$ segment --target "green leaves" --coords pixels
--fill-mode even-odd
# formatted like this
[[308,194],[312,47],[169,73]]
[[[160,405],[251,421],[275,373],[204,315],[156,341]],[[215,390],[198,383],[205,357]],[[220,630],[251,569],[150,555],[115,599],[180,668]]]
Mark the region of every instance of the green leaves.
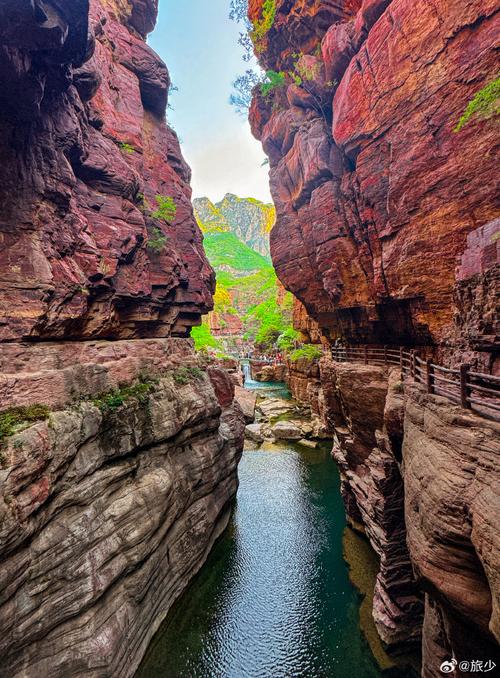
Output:
[[125,142],[119,142],[118,145],[120,149],[121,150],[127,154],[133,154],[135,151],[134,147],[130,144]]
[[473,117],[480,117],[484,119],[490,118],[500,113],[500,77],[497,78],[477,92],[466,108],[458,123],[453,130],[456,134],[460,131],[470,122]]
[[260,88],[261,90],[261,94],[265,97],[269,96],[272,92],[286,85],[286,72],[278,72],[271,70],[266,72],[266,76],[267,80],[261,84]]
[[321,358],[323,354],[321,349],[318,345],[306,344],[302,348],[298,349],[291,354],[290,359],[293,362],[295,362],[302,358],[305,358],[312,361],[313,360]]
[[262,52],[264,48],[263,42],[269,30],[273,27],[276,16],[277,8],[276,0],[264,0],[262,11],[261,19],[253,23],[253,29],[250,35],[256,51],[258,53]]
[[177,206],[174,199],[169,196],[158,195],[155,197],[158,207],[151,215],[153,218],[162,220],[169,224],[172,223],[175,218],[177,211]]
[[148,237],[147,248],[157,253],[161,253],[164,249],[168,241],[168,237],[157,227],[154,227]]
[[50,414],[50,410],[47,406],[38,404],[28,406],[24,406],[12,408],[0,413],[0,448],[6,438],[12,435],[16,432],[18,426],[25,424],[43,420],[48,418]]
[[93,404],[106,414],[115,410],[122,406],[132,399],[136,399],[139,403],[144,404],[147,400],[154,387],[154,383],[140,382],[139,383],[117,389],[101,394],[92,400]]

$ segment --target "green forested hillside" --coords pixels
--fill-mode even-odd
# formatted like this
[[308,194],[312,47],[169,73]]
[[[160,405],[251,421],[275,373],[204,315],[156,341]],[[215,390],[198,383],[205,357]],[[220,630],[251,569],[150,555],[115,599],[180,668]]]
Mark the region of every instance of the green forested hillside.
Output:
[[193,201],[196,218],[202,230],[212,232],[217,230],[232,233],[241,241],[260,254],[269,257],[269,233],[275,222],[276,216],[274,205],[262,202],[253,198],[242,198],[228,193],[220,202],[214,203],[208,198],[198,198]]
[[[198,212],[198,220],[202,213],[209,216],[208,223],[200,223],[204,234],[204,246],[207,256],[217,275],[217,288],[214,300],[215,304],[214,313],[205,319],[201,328],[195,328],[192,334],[198,347],[222,348],[220,337],[214,336],[209,327],[217,327],[217,334],[225,336],[231,335],[231,328],[239,326],[238,335],[254,342],[262,348],[271,348],[279,335],[291,326],[292,296],[280,289],[277,278],[269,258],[256,251],[230,231],[222,230],[220,221],[211,207],[214,204],[207,200],[203,209]],[[254,232],[253,224],[250,233]]]
[[271,261],[249,247],[232,233],[228,232],[210,231],[205,233],[204,242],[205,251],[210,262],[216,271],[218,270],[233,269],[235,274],[244,274],[248,272],[259,271],[267,267],[272,268]]

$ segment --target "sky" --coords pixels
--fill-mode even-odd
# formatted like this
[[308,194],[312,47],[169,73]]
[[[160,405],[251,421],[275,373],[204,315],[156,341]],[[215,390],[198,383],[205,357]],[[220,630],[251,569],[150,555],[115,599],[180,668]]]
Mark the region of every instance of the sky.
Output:
[[229,105],[233,79],[249,67],[242,59],[242,49],[238,44],[239,31],[244,28],[229,19],[229,0],[160,0],[158,23],[148,42],[167,64],[173,84],[180,89],[171,95],[170,103],[174,110],[167,110],[168,123],[175,129],[181,140],[183,153],[193,171],[193,197],[207,196],[215,202],[229,192],[244,197],[253,197],[267,202],[271,201],[268,184],[268,167],[262,165],[265,155],[259,142],[252,137],[248,121]]

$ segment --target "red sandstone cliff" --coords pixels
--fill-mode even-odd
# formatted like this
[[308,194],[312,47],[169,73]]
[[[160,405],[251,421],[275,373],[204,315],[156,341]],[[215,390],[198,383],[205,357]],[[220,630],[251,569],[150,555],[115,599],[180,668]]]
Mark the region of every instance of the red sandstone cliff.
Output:
[[[495,157],[497,126],[477,119],[458,134],[452,132],[468,100],[497,74],[498,3],[493,0],[468,0],[454,3],[398,0],[353,0],[341,2],[278,1],[275,22],[260,47],[260,60],[265,67],[278,71],[304,73],[301,86],[290,82],[267,97],[255,95],[250,118],[254,134],[261,140],[270,160],[270,184],[277,211],[277,223],[271,235],[272,256],[281,281],[304,303],[308,311],[331,336],[343,335],[348,341],[444,345],[459,340],[470,349],[487,353],[482,362],[489,368],[495,341],[494,321],[484,322],[474,335],[463,328],[461,313],[472,313],[476,298],[495,295],[499,274],[487,273],[498,261],[499,242],[490,228],[483,242],[484,253],[478,266],[462,265],[462,274],[455,274],[460,255],[467,257],[467,236],[498,215]],[[254,20],[260,16],[262,1],[250,2],[250,15]]]
[[[190,171],[182,157],[176,135],[164,120],[170,82],[167,67],[143,40],[156,21],[157,0],[116,1],[84,0],[10,0],[2,5],[0,68],[0,203],[3,207],[0,222],[0,340],[82,338],[130,338],[154,336],[185,336],[190,326],[210,307],[214,277],[203,253],[200,233],[193,216],[191,204]],[[153,217],[157,195],[174,198],[177,213],[171,223]],[[147,242],[158,238],[163,247],[152,248]]]
[[[237,468],[243,445],[244,414],[234,400],[234,387],[226,371],[198,364],[187,332],[212,305],[213,273],[206,260],[190,203],[190,172],[181,155],[178,140],[164,119],[169,87],[168,69],[144,41],[156,20],[157,0],[5,0],[0,3],[0,629],[0,675],[11,678],[132,676],[154,634],[170,607],[205,561],[215,540],[227,525],[238,483]],[[167,211],[159,211],[156,196],[168,197]]]
[[[497,76],[498,2],[487,0],[448,2],[420,0],[277,0],[274,21],[268,32],[259,38],[256,53],[264,68],[285,74],[284,82],[265,97],[257,88],[250,111],[251,127],[270,160],[270,184],[278,218],[271,235],[271,253],[280,280],[304,305],[296,307],[295,324],[317,342],[316,330],[330,340],[340,336],[349,343],[424,345],[448,363],[469,362],[486,371],[498,372],[498,295],[500,251],[498,189],[495,154],[498,149],[497,121],[475,118],[457,134],[453,130],[471,97]],[[381,637],[391,646],[419,639],[422,590],[426,596],[423,636],[425,678],[440,675],[439,664],[453,655],[470,661],[475,650],[497,660],[499,633],[497,619],[499,547],[491,528],[499,511],[498,494],[490,488],[499,481],[498,427],[493,423],[464,413],[437,396],[424,396],[383,369],[339,364],[324,358],[318,400],[327,426],[334,430],[334,455],[340,467],[347,513],[366,534],[381,560],[372,613]],[[251,0],[248,13],[255,26],[263,18],[263,0]]]

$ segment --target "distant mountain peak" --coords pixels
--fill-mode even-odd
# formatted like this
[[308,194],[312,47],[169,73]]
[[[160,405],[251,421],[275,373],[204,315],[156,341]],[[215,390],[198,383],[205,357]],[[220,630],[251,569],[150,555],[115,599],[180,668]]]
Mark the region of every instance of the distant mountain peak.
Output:
[[243,242],[253,249],[266,257],[270,257],[269,244],[269,233],[275,222],[275,210],[274,205],[265,203],[254,198],[243,198],[228,192],[220,202],[214,203],[207,197],[197,198],[193,202],[196,217],[201,229],[205,232],[210,231],[217,231],[232,232]]

